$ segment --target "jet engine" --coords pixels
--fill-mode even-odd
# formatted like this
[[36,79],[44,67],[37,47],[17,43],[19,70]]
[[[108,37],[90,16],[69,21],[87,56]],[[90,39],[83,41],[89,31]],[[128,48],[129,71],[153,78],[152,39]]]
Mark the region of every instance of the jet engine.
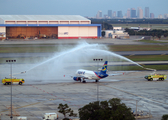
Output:
[[79,77],[73,77],[73,80],[77,81],[81,81],[81,78]]

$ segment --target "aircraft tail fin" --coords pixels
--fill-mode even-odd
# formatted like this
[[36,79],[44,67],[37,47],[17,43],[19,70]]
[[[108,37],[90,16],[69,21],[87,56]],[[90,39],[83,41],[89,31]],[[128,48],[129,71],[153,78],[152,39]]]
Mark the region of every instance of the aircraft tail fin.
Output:
[[107,69],[107,65],[108,61],[105,61],[105,62],[102,68],[101,72],[106,73]]

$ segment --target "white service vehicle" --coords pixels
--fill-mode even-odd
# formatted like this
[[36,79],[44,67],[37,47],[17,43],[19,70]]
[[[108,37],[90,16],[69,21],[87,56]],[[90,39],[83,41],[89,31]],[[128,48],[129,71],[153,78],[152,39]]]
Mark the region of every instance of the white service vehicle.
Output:
[[58,119],[58,117],[57,113],[45,113],[43,119],[44,120],[54,120]]
[[23,117],[19,116],[21,117],[17,117],[17,120],[27,120],[27,117]]

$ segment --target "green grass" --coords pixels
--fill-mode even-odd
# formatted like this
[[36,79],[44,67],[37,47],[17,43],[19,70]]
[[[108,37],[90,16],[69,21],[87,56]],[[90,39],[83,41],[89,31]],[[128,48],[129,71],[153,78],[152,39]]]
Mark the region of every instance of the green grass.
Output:
[[[111,71],[130,71],[139,70],[143,71],[148,69],[144,69],[147,68],[159,70],[168,70],[168,65],[143,65],[144,68],[140,67],[135,65],[134,67],[134,65],[130,66],[124,66],[126,65],[122,66],[108,66],[108,70]],[[95,67],[83,67],[82,69],[97,70],[97,68]]]
[[[44,45],[39,46],[37,45],[38,46],[30,45],[0,45],[0,53],[34,53],[45,52],[43,53],[52,52],[57,52],[63,47],[65,49],[72,48],[76,45],[67,45],[61,46],[55,45],[57,46],[53,45],[46,46]],[[108,45],[110,51],[115,51],[113,52],[118,51],[160,51],[164,50],[162,51],[168,50],[168,46],[167,44],[164,44],[160,45]],[[144,42],[143,40],[142,42]]]
[[163,44],[161,45],[108,45],[110,51],[163,51],[168,50],[168,45],[167,44]]
[[168,70],[168,65],[145,65],[142,67],[149,68],[159,70]]
[[168,61],[168,55],[142,55],[138,56],[124,56],[127,57],[129,59],[131,59],[133,61]]
[[[44,53],[52,52],[50,53],[55,52],[59,52],[61,49],[62,48],[60,44],[60,46],[56,45],[47,45],[49,46],[45,45],[17,45],[19,44],[15,45],[16,44],[12,45],[0,45],[0,53],[41,53],[39,52]],[[64,49],[73,48],[74,45],[64,45]]]
[[33,53],[38,52],[36,53],[41,52],[52,52],[56,50],[57,50],[54,46],[50,47],[52,46],[36,46],[38,47],[30,46],[23,46],[23,48],[21,44],[20,46],[16,45],[18,46],[12,45],[12,47],[3,47],[5,46],[1,47],[0,45],[0,53]]
[[164,42],[166,41],[162,41],[156,40],[158,41],[154,40],[139,40],[141,41],[137,41],[139,42],[152,43],[168,43],[168,41]]

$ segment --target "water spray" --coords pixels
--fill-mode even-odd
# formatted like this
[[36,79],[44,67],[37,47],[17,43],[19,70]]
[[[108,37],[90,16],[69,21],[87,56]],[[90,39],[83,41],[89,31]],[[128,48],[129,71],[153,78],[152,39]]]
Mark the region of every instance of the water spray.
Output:
[[50,62],[50,61],[63,56],[67,54],[73,53],[74,52],[85,48],[94,47],[98,46],[98,44],[89,44],[86,42],[84,42],[84,43],[74,48],[69,51],[66,51],[62,52],[59,54],[41,63],[23,72],[22,72],[18,74],[23,74],[39,66],[48,62]]
[[155,69],[148,68],[143,67],[144,69],[154,71],[150,74],[152,75],[153,73],[154,75],[157,70]]
[[107,51],[108,50],[97,49],[98,46],[99,48],[98,44],[89,44],[85,42],[82,44],[81,44],[74,48],[69,50],[70,51],[64,51],[45,61],[40,63],[41,64],[38,64],[31,68],[23,72],[17,73],[14,75],[19,74],[24,74],[33,69],[37,67],[53,60],[57,58],[59,58],[72,53],[79,51],[82,49],[84,49],[85,54],[89,49],[89,53],[92,53],[93,50],[95,53],[99,53],[103,52],[103,54],[108,54],[119,58],[130,62],[137,65],[142,68],[146,69],[147,70],[151,70],[155,72],[157,71],[155,69],[147,68],[146,68],[135,62],[125,57],[120,55],[113,52]]
[[156,71],[156,69],[153,69],[144,67],[141,65],[125,57],[115,53],[109,51],[103,50],[92,49],[90,49],[94,51],[95,50],[101,52],[105,52],[112,55],[125,60],[137,65],[142,68],[148,70],[154,71],[154,72],[150,74],[154,74]]

